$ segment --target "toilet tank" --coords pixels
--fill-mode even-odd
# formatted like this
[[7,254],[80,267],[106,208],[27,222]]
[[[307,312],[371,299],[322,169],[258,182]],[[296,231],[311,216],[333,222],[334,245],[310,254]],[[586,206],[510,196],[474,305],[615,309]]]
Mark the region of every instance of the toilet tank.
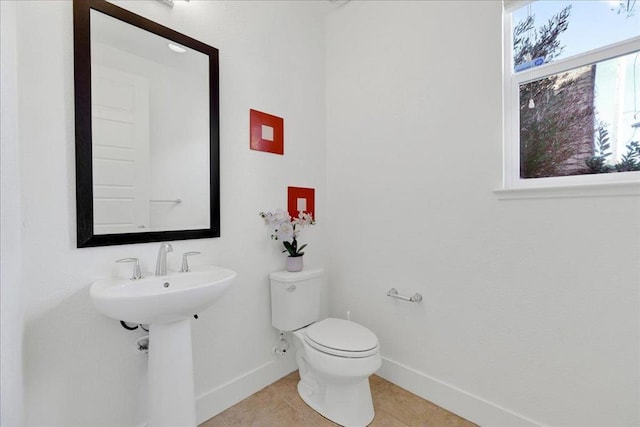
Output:
[[310,269],[297,272],[278,271],[270,274],[272,321],[273,328],[283,331],[294,331],[318,320],[320,311],[320,304],[323,269]]

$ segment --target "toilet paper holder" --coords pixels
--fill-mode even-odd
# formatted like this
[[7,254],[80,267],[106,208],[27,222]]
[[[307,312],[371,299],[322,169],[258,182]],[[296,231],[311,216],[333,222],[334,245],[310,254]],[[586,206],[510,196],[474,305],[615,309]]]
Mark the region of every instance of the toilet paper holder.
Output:
[[422,295],[418,293],[411,297],[406,296],[398,294],[398,292],[395,288],[391,288],[387,293],[387,296],[394,298],[400,299],[405,301],[414,302],[418,302],[422,301]]

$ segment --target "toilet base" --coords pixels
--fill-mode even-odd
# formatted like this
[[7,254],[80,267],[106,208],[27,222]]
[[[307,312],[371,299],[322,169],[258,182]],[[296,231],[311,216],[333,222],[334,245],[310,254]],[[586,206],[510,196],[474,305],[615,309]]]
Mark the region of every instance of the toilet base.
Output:
[[343,381],[329,384],[318,381],[313,378],[313,374],[309,373],[302,377],[297,387],[298,393],[304,402],[317,412],[329,420],[346,427],[363,427],[371,423],[375,414],[369,384],[368,377],[362,378],[356,381]]

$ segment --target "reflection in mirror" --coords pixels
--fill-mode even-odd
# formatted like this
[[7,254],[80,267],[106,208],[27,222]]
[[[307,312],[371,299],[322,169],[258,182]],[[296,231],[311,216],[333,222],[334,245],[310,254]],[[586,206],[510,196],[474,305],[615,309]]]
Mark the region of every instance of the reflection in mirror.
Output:
[[[74,5],[76,48],[76,124],[78,227],[78,247],[219,236],[217,50],[103,1],[87,1],[75,0]],[[88,85],[90,97],[81,96]],[[86,128],[86,121],[90,121],[90,133]],[[83,55],[88,48],[88,62]]]
[[180,45],[92,9],[91,16],[92,115],[94,234],[102,234],[208,228],[209,185],[208,180],[209,135],[208,118],[208,56]]

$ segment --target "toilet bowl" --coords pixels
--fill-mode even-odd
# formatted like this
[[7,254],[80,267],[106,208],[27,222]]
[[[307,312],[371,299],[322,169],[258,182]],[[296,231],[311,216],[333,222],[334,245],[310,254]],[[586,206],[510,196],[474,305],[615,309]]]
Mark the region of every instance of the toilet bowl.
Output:
[[[329,318],[293,332],[296,349],[296,357],[301,379],[298,385],[298,392],[303,401],[323,416],[341,425],[351,427],[360,427],[368,425],[374,419],[374,412],[368,379],[368,377],[379,369],[381,365],[378,340],[374,334],[359,324],[341,319]],[[335,331],[338,340],[334,340],[329,331]],[[318,339],[319,329],[325,335]],[[352,341],[348,341],[351,336]]]
[[362,427],[368,425],[375,417],[368,378],[382,366],[378,340],[375,334],[365,327],[349,320],[334,318],[319,319],[319,307],[322,270],[310,270],[297,273],[281,272],[271,273],[272,321],[273,326],[281,331],[292,332],[296,351],[296,359],[301,379],[298,385],[298,392],[303,401],[318,413],[338,424],[348,427]]

